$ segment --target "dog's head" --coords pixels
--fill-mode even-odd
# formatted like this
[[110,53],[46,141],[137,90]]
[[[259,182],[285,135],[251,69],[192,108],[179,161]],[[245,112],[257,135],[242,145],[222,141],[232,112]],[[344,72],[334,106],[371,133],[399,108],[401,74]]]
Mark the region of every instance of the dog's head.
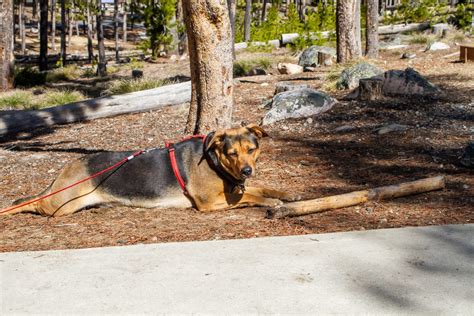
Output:
[[214,152],[221,165],[224,170],[238,180],[245,180],[255,173],[256,162],[260,154],[259,140],[269,135],[260,126],[253,124],[243,127],[217,131],[214,134],[208,144],[206,150]]

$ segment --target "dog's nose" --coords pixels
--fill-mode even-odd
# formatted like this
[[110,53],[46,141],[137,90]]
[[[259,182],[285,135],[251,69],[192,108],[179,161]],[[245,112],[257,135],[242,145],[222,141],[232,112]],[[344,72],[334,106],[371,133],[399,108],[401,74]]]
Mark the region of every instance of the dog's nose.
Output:
[[241,169],[241,174],[245,176],[250,176],[252,173],[252,168],[248,166]]

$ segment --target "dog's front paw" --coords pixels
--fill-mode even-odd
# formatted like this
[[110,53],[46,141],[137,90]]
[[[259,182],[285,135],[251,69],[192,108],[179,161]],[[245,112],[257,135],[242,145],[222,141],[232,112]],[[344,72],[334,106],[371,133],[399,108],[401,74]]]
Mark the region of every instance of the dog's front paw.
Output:
[[298,201],[302,199],[303,198],[299,195],[298,194],[286,193],[285,195],[280,198],[284,201],[286,201],[290,202],[294,201]]

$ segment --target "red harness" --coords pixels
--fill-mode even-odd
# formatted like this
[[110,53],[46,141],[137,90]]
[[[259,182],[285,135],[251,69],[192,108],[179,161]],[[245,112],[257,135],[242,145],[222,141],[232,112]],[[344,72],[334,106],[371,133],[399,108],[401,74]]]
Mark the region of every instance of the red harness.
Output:
[[[166,142],[164,147],[168,148],[169,155],[172,169],[177,180],[184,194],[188,197],[189,193],[187,189],[184,181],[182,177],[176,161],[175,150],[173,143]],[[206,135],[193,135],[185,138],[180,141],[184,141],[195,138],[199,138],[203,140],[203,144],[205,141]]]

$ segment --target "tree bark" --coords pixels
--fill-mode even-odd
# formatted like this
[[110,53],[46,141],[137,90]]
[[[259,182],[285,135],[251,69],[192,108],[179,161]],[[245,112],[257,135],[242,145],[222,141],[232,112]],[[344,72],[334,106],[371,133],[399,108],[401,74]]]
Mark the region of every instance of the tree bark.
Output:
[[206,133],[217,129],[230,127],[231,123],[233,100],[233,74],[232,43],[230,21],[226,3],[218,0],[183,0],[183,10],[188,38],[188,45],[191,64],[192,96],[186,131],[190,133]]
[[61,56],[62,66],[66,66],[66,29],[67,25],[66,20],[66,0],[61,0],[61,37],[60,41],[61,49]]
[[91,1],[89,0],[87,2],[86,12],[87,18],[87,40],[88,58],[88,62],[92,64],[93,56],[93,38],[92,34],[93,30],[93,26],[92,17],[90,11],[91,5]]
[[48,69],[47,55],[48,53],[48,10],[48,0],[40,0],[40,31],[39,29],[40,35],[40,52],[39,67],[40,71],[44,71]]
[[244,19],[244,40],[245,42],[249,42],[250,41],[250,37],[251,19],[251,0],[246,0],[246,5]]
[[26,51],[26,39],[25,20],[25,0],[20,0],[19,5],[19,25],[20,29],[21,47],[21,54],[25,55]]
[[356,4],[355,15],[355,32],[356,50],[356,54],[354,54],[358,57],[362,57],[362,48],[361,27],[361,0],[355,0]]
[[122,40],[125,44],[127,41],[127,17],[128,11],[127,4],[128,6],[128,1],[129,0],[125,1],[124,0],[122,8],[123,10],[123,33]]
[[12,87],[13,79],[13,63],[14,59],[13,54],[13,40],[14,36],[13,11],[13,0],[3,0],[0,4],[0,90],[6,90]]
[[262,9],[261,22],[264,22],[266,18],[266,11],[268,0],[263,0]]
[[379,1],[377,0],[367,0],[366,26],[366,56],[369,58],[377,58],[379,50],[378,33]]
[[101,1],[99,0],[97,2],[98,12],[96,16],[97,34],[98,44],[99,58],[98,62],[97,71],[98,76],[102,77],[107,75],[106,63],[107,63],[105,55],[105,48],[103,28],[102,20],[103,16],[103,11],[101,7]]
[[118,14],[119,13],[118,8],[118,1],[120,0],[114,0],[114,27],[115,47],[115,59],[116,63],[119,63],[120,61],[119,50],[119,36],[118,31],[119,27]]
[[55,42],[56,36],[55,38],[56,32],[56,0],[51,0],[51,46],[52,50],[56,52],[56,40]]
[[236,0],[227,0],[227,2],[229,13],[229,17],[231,26],[232,42],[232,53],[234,61],[236,59],[235,50],[235,22],[236,4]]
[[336,17],[336,24],[337,46],[337,63],[345,63],[354,59],[357,55],[357,43],[355,37],[355,22],[356,0],[337,0]]
[[445,180],[443,176],[436,176],[438,177],[427,178],[409,182],[367,190],[353,192],[339,195],[304,201],[294,202],[285,204],[281,207],[267,211],[267,218],[281,218],[289,216],[298,216],[311,214],[328,210],[351,206],[363,203],[372,200],[382,200],[394,198],[421,193],[442,189],[445,187]]

